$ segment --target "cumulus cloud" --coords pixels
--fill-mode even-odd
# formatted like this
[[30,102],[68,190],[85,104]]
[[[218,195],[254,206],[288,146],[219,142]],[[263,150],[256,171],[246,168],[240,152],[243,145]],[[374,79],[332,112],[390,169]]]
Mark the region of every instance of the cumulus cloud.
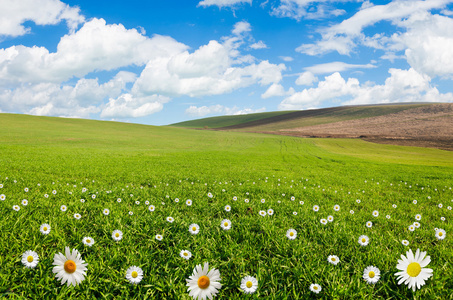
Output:
[[163,104],[171,100],[169,97],[158,95],[154,95],[143,97],[135,97],[131,94],[128,93],[120,95],[117,99],[111,98],[107,104],[100,114],[101,118],[125,118],[132,117],[134,118],[146,116],[160,111],[163,109]]
[[111,70],[130,65],[143,65],[151,59],[176,54],[188,48],[184,45],[169,37],[156,35],[151,38],[143,36],[135,29],[127,29],[121,24],[107,25],[104,19],[94,19],[84,24],[77,32],[63,36],[58,44],[56,53],[50,53],[45,47],[36,47],[14,46],[4,49],[0,49],[0,79],[3,83],[11,84],[27,82],[63,82],[75,76],[80,78],[93,71]]
[[252,0],[204,0],[199,2],[198,6],[204,6],[202,7],[213,6],[217,6],[221,8],[224,7],[233,7],[239,5],[243,3],[247,3],[251,5],[252,4]]
[[270,85],[268,89],[261,95],[261,98],[266,99],[266,98],[282,96],[286,96],[291,95],[295,92],[293,88],[292,87],[287,91],[285,91],[284,87],[280,84],[275,83],[271,85]]
[[31,30],[23,25],[26,21],[31,21],[38,25],[54,25],[59,23],[63,20],[65,20],[70,30],[74,31],[79,24],[83,23],[85,19],[84,16],[80,15],[80,9],[77,7],[72,7],[58,0],[2,0],[0,3],[0,35],[17,37],[29,33]]
[[299,21],[302,19],[320,19],[327,18],[333,16],[338,16],[343,14],[346,12],[344,10],[335,8],[332,3],[356,1],[354,0],[280,0],[280,4],[272,9],[271,14],[278,17],[286,17],[294,19]]
[[268,48],[266,44],[262,41],[257,41],[259,42],[254,43],[248,47],[252,48],[250,49],[264,49]]
[[368,83],[362,84],[355,78],[350,78],[346,80],[337,72],[329,76],[325,77],[324,81],[319,82],[317,87],[313,88],[305,89],[286,98],[280,103],[279,109],[283,110],[304,109],[312,107],[318,107],[328,101],[336,101],[344,105],[404,102],[449,102],[453,101],[453,93],[442,94],[434,87],[429,84],[431,79],[428,75],[420,74],[412,68],[408,70],[392,69],[389,70],[390,75],[383,85],[375,85]]
[[295,84],[300,85],[310,86],[314,83],[318,81],[318,78],[311,72],[307,71],[299,75],[298,79],[297,77]]
[[376,66],[372,64],[360,65],[362,64],[350,64],[342,62],[336,61],[338,62],[333,62],[321,64],[316,65],[304,68],[304,70],[305,70],[312,73],[313,74],[323,74],[346,71],[352,69],[363,69],[376,68]]
[[266,110],[264,107],[259,109],[245,108],[241,109],[236,106],[231,108],[217,104],[219,105],[205,106],[198,107],[196,106],[191,106],[184,112],[188,115],[196,117],[203,117],[207,115],[217,114],[218,115],[241,115],[246,114],[263,112]]

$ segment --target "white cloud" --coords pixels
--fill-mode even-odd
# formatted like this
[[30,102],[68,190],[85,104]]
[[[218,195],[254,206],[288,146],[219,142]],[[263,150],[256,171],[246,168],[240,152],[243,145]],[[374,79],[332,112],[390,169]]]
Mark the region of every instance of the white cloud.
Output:
[[307,71],[303,73],[297,78],[295,83],[298,85],[302,85],[309,86],[313,85],[313,83],[318,81],[318,78],[311,72]]
[[286,62],[290,62],[294,60],[295,59],[289,56],[279,56],[279,58]]
[[217,114],[218,115],[239,115],[255,113],[263,112],[266,110],[264,107],[259,109],[245,108],[241,109],[236,106],[230,108],[222,105],[216,104],[218,105],[196,107],[198,106],[191,106],[184,112],[188,115],[196,117],[203,117],[207,115]]
[[316,55],[336,51],[341,54],[345,55],[349,55],[359,42],[365,38],[362,32],[364,28],[375,24],[381,21],[390,21],[395,23],[416,13],[442,8],[452,1],[448,0],[432,0],[428,1],[394,1],[384,5],[380,5],[372,6],[368,4],[362,7],[354,16],[328,28],[320,31],[322,39],[314,44],[303,44],[295,50],[310,55]]
[[271,85],[270,85],[268,89],[261,95],[261,98],[266,99],[266,98],[275,97],[292,95],[295,92],[293,88],[291,87],[287,92],[282,85],[275,83]]
[[342,62],[336,61],[338,62],[333,62],[315,65],[303,69],[314,74],[323,74],[346,71],[352,69],[364,68],[367,69],[372,68],[376,68],[376,66],[372,64],[360,65],[362,64],[350,64]]
[[389,70],[390,75],[383,85],[373,85],[369,83],[362,84],[355,78],[344,79],[338,72],[326,77],[324,81],[319,82],[317,87],[302,90],[285,99],[280,103],[279,108],[281,110],[303,109],[311,107],[318,107],[327,102],[337,102],[343,105],[385,103],[404,102],[453,102],[453,93],[442,94],[435,88],[430,85],[430,77],[419,73],[412,68],[408,70],[392,69]]
[[252,49],[264,49],[268,48],[266,44],[262,41],[261,40],[249,46]]
[[224,7],[233,7],[243,3],[249,3],[250,5],[252,4],[252,0],[204,0],[199,2],[198,6],[204,6],[202,7],[213,6],[217,6],[221,8]]
[[84,24],[77,32],[63,36],[58,44],[56,53],[50,53],[45,47],[37,47],[13,46],[6,49],[0,49],[0,79],[3,83],[11,84],[27,82],[63,82],[75,76],[80,78],[93,71],[106,70],[111,70],[130,65],[143,65],[151,59],[163,56],[167,57],[188,48],[184,45],[169,37],[156,35],[151,38],[143,36],[134,29],[127,30],[122,24],[107,25],[104,19],[94,19]]
[[23,27],[24,22],[31,21],[38,25],[54,25],[59,23],[63,20],[65,20],[70,30],[74,31],[78,25],[84,22],[85,18],[81,15],[78,7],[72,7],[58,0],[2,0],[0,3],[0,35],[14,36],[20,36],[30,32],[30,28]]
[[232,32],[235,35],[240,35],[245,32],[249,32],[251,31],[251,27],[250,23],[249,23],[245,21],[240,21],[235,24],[233,29]]
[[356,1],[354,0],[280,0],[279,6],[272,8],[271,15],[279,17],[285,17],[292,18],[297,20],[306,19],[320,19],[327,18],[333,16],[337,16],[341,15],[345,13],[345,11],[334,7],[333,3]]
[[100,114],[101,118],[127,118],[131,117],[133,118],[142,117],[161,111],[163,108],[163,104],[171,100],[170,98],[163,96],[158,95],[154,95],[143,97],[135,97],[131,94],[127,93],[122,95],[115,99],[111,98]]

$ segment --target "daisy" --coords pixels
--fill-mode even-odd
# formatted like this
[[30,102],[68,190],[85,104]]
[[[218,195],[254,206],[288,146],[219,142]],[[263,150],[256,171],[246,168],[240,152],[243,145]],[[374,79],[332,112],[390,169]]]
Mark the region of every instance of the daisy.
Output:
[[297,231],[293,229],[288,229],[286,235],[288,239],[293,240],[297,237]]
[[416,220],[419,221],[421,220],[421,215],[419,214],[418,213],[415,217]]
[[23,191],[28,192],[29,190],[29,188],[27,187],[23,189],[25,190]]
[[333,255],[329,255],[327,261],[332,264],[335,265],[337,265],[340,261],[338,257],[339,256]]
[[[147,206],[149,205],[149,201],[147,199],[145,202],[146,207]],[[176,200],[175,198],[175,202],[177,202],[180,200],[178,198],[178,201],[176,201]]]
[[402,244],[405,246],[408,246],[409,245],[409,241],[407,240],[402,240]]
[[129,215],[131,215],[132,217],[133,213],[132,211],[131,211],[129,211]]
[[91,197],[93,198],[91,199],[95,199],[96,197],[96,195],[94,193]]
[[326,225],[328,221],[326,219],[322,219],[320,220],[321,224]]
[[228,212],[231,211],[231,206],[230,205],[226,205],[224,208],[224,210]]
[[302,205],[304,204],[304,201],[301,201],[299,202],[301,206]]
[[211,198],[213,197],[213,194],[209,192],[207,195],[210,199]]
[[367,221],[369,222],[366,222],[366,226],[369,228],[370,228],[374,225],[373,224],[371,221]]
[[231,229],[231,225],[232,225],[230,220],[227,219],[223,219],[225,220],[222,220],[221,225],[222,229],[227,230]]
[[81,218],[81,215],[77,213],[75,215],[74,213],[74,218],[78,220]]
[[237,201],[237,197],[235,195],[233,198],[233,201]]
[[112,238],[116,241],[118,242],[119,241],[122,239],[123,233],[119,230],[114,230],[112,233]]
[[443,206],[442,202],[441,204],[440,202],[438,205],[439,208],[442,208]]
[[199,233],[200,229],[199,225],[198,225],[194,223],[195,224],[191,224],[189,227],[189,231],[191,234],[195,234],[194,235]]
[[42,234],[47,235],[50,233],[51,226],[49,224],[45,223],[40,226],[40,230]]
[[397,276],[398,284],[404,283],[405,284],[414,291],[424,285],[426,280],[432,276],[433,270],[425,267],[430,263],[430,256],[425,256],[427,252],[421,252],[418,248],[414,257],[414,254],[410,248],[406,253],[406,257],[403,255],[401,255],[402,260],[398,260],[396,268],[401,271],[396,273],[393,275]]
[[153,205],[151,205],[148,207],[149,211],[153,212],[155,210],[155,206]]
[[201,265],[196,265],[191,276],[187,279],[186,279],[189,295],[193,297],[193,299],[201,299],[205,300],[207,298],[212,299],[218,292],[222,285],[219,281],[221,280],[219,270],[215,269],[209,270],[209,264],[205,261],[203,269]]
[[292,201],[296,200],[295,199],[294,195],[293,197],[292,195],[290,199],[292,200],[290,201]]
[[261,203],[265,203],[265,199],[261,199]]
[[380,270],[376,267],[372,266],[368,266],[368,267],[364,269],[363,275],[363,279],[369,284],[374,284],[378,282],[380,278]]
[[310,286],[310,290],[315,293],[318,294],[322,289],[320,285],[318,284],[311,284]]
[[50,196],[48,194],[44,194],[44,197],[47,198]]
[[441,221],[445,221],[445,217],[441,217]]
[[53,195],[56,195],[57,193],[56,189],[55,191],[54,189],[52,192]]
[[450,206],[447,207],[448,210],[452,210],[452,207]]
[[17,205],[13,205],[13,209],[16,211],[19,211],[20,209],[21,208]]
[[270,216],[274,214],[274,210],[272,209],[268,209],[267,212],[268,215]]
[[107,214],[108,216],[110,212],[109,209],[105,208],[103,211],[103,214],[107,216]]
[[170,216],[166,218],[167,221],[171,223],[175,222],[174,221],[174,218],[173,218]]
[[369,242],[369,237],[365,235],[361,235],[358,240],[358,243],[362,246],[367,246]]
[[191,206],[192,205],[192,201],[193,200],[190,199],[186,200],[186,204],[187,206]]
[[126,272],[126,279],[130,281],[129,282],[133,284],[137,284],[142,280],[143,276],[143,272],[141,268],[136,266],[132,266],[128,268]]
[[67,210],[67,206],[66,205],[62,205],[60,208],[61,211],[64,212]]
[[397,205],[395,204],[392,205],[393,208],[397,208]]
[[359,204],[361,201],[362,200],[358,199],[355,201]]
[[255,292],[257,290],[258,286],[258,282],[256,278],[251,276],[245,276],[241,281],[241,283],[240,288],[245,292],[243,293],[251,294]]
[[81,204],[82,203],[85,203],[85,199],[80,199]]
[[445,239],[446,235],[446,231],[443,229],[440,229],[436,230],[436,231],[435,235],[438,240],[442,240]]
[[372,214],[374,217],[378,217],[379,216],[379,212],[376,210],[375,211],[374,210]]
[[122,199],[121,198],[117,198],[117,202],[120,203],[121,203]]
[[6,199],[6,196],[3,194],[0,195],[0,200],[3,201]]
[[313,211],[317,212],[318,210],[319,212],[319,206],[318,205],[314,205],[313,207]]
[[155,238],[156,240],[161,241],[163,240],[163,236],[158,234],[155,236]]
[[27,199],[23,199],[21,203],[22,203],[23,206],[27,206],[28,204],[28,200]]
[[417,204],[417,200],[413,200],[413,202],[412,200],[413,204]]
[[245,203],[249,203],[249,199],[245,199],[244,201]]
[[409,231],[413,232],[415,230],[415,226],[413,224],[408,227]]
[[39,261],[39,257],[37,253],[36,252],[31,250],[27,250],[27,251],[23,253],[21,262],[22,262],[23,265],[28,268],[35,268],[37,265]]
[[418,222],[414,222],[413,224],[416,228],[420,228],[420,223]]
[[82,188],[82,193],[84,193],[88,190],[85,188],[86,187]]
[[386,218],[389,219],[392,217],[390,215],[386,215]]
[[329,222],[333,222],[334,218],[333,216],[329,215],[327,218],[327,219]]
[[354,211],[352,210],[350,210],[350,214],[354,214]]
[[87,263],[81,258],[81,254],[75,249],[73,249],[72,254],[69,247],[65,247],[65,255],[61,254],[63,253],[55,254],[53,265],[55,266],[52,271],[52,272],[56,274],[56,279],[61,280],[61,284],[67,282],[67,286],[71,285],[75,286],[85,279]]
[[141,203],[139,201],[135,201],[135,204],[138,205]]
[[296,213],[294,210],[293,215],[297,215],[297,211]]
[[192,255],[190,251],[186,250],[181,250],[180,255],[183,258],[187,260],[189,260],[190,259]]
[[91,247],[93,244],[94,246],[94,239],[93,239],[90,237],[84,237],[83,240],[82,240],[85,245]]
[[336,211],[339,211],[340,210],[340,206],[338,204],[336,205],[335,205],[333,209]]

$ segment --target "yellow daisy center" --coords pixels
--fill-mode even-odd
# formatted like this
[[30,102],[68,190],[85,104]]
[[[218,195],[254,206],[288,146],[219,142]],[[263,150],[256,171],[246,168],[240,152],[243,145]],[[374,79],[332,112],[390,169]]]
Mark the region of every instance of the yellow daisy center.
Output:
[[441,236],[444,234],[441,232],[439,232],[438,235]]
[[197,282],[199,288],[204,289],[208,288],[210,284],[210,278],[204,275],[200,277]]
[[336,259],[335,258],[331,258],[332,261],[336,261]]
[[314,291],[315,290],[318,290],[318,287],[317,286],[313,286]]
[[249,288],[251,288],[253,284],[251,281],[247,281],[246,283],[246,287]]
[[196,231],[196,227],[192,227],[192,231]]
[[292,232],[289,233],[290,236],[294,236],[294,233]]
[[92,240],[88,239],[87,238],[86,243],[91,243],[91,241]]
[[132,279],[133,278],[137,278],[138,276],[138,272],[137,271],[133,271],[131,274]]
[[184,256],[188,256],[188,253],[186,252],[183,253]]
[[74,273],[76,270],[76,266],[75,262],[71,260],[67,260],[64,264],[64,268],[67,273]]
[[228,222],[225,222],[224,225],[226,228],[228,226]]
[[372,271],[370,271],[368,275],[370,279],[371,278],[374,278],[375,277],[375,273]]
[[31,255],[27,257],[27,261],[30,263],[34,261],[33,255],[32,257]]
[[43,231],[47,231],[47,229],[49,228],[45,227],[44,226]]
[[363,242],[361,243],[363,243],[367,242],[366,241],[365,237],[364,239],[363,237],[361,241]]
[[115,237],[119,237],[119,233],[115,233]]
[[412,277],[416,277],[420,274],[421,270],[421,268],[420,264],[416,262],[413,262],[409,264],[407,268],[407,274]]

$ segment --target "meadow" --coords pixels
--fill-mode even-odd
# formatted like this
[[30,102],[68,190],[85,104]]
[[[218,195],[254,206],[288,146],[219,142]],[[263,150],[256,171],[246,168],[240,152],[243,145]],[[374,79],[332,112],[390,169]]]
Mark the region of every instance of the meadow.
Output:
[[[8,298],[67,299],[129,298],[134,299],[190,299],[186,284],[196,265],[209,261],[209,267],[219,270],[222,284],[216,299],[352,299],[453,299],[452,209],[453,201],[453,152],[431,149],[373,144],[358,140],[309,139],[237,132],[206,131],[110,122],[0,114],[0,194],[5,196],[0,204],[2,238],[0,242],[0,296]],[[433,276],[414,292],[396,279],[397,262],[409,249],[425,251],[432,258],[427,268],[433,269]],[[54,255],[64,251],[65,247],[78,250],[88,264],[85,280],[75,287],[60,284],[52,271]],[[255,294],[245,294],[239,286],[245,275],[255,276],[259,284]],[[20,261],[25,250],[33,250],[40,256],[36,268],[26,268]],[[380,280],[369,285],[363,278],[364,269],[372,264],[380,269]],[[138,265],[143,271],[143,279],[136,285],[126,279],[126,269]],[[435,228],[445,229],[446,239],[437,240]],[[51,226],[50,234],[44,235],[39,230],[44,222]],[[119,241],[113,241],[113,230],[121,230],[124,237]],[[361,246],[358,241],[360,235],[369,236],[369,245]],[[188,226],[194,223],[200,226],[199,234],[191,234]],[[231,229],[225,231],[220,225],[225,218],[231,221]],[[180,250],[189,250],[193,256],[187,260],[180,256]],[[336,266],[328,262],[329,255],[336,255],[340,261]],[[96,242],[90,248],[81,241],[89,236]],[[316,283],[322,287],[321,293],[311,292],[310,285]],[[286,235],[289,229],[297,230],[297,238],[289,239]],[[419,228],[408,230],[420,213]],[[330,216],[333,220],[322,224]]]

